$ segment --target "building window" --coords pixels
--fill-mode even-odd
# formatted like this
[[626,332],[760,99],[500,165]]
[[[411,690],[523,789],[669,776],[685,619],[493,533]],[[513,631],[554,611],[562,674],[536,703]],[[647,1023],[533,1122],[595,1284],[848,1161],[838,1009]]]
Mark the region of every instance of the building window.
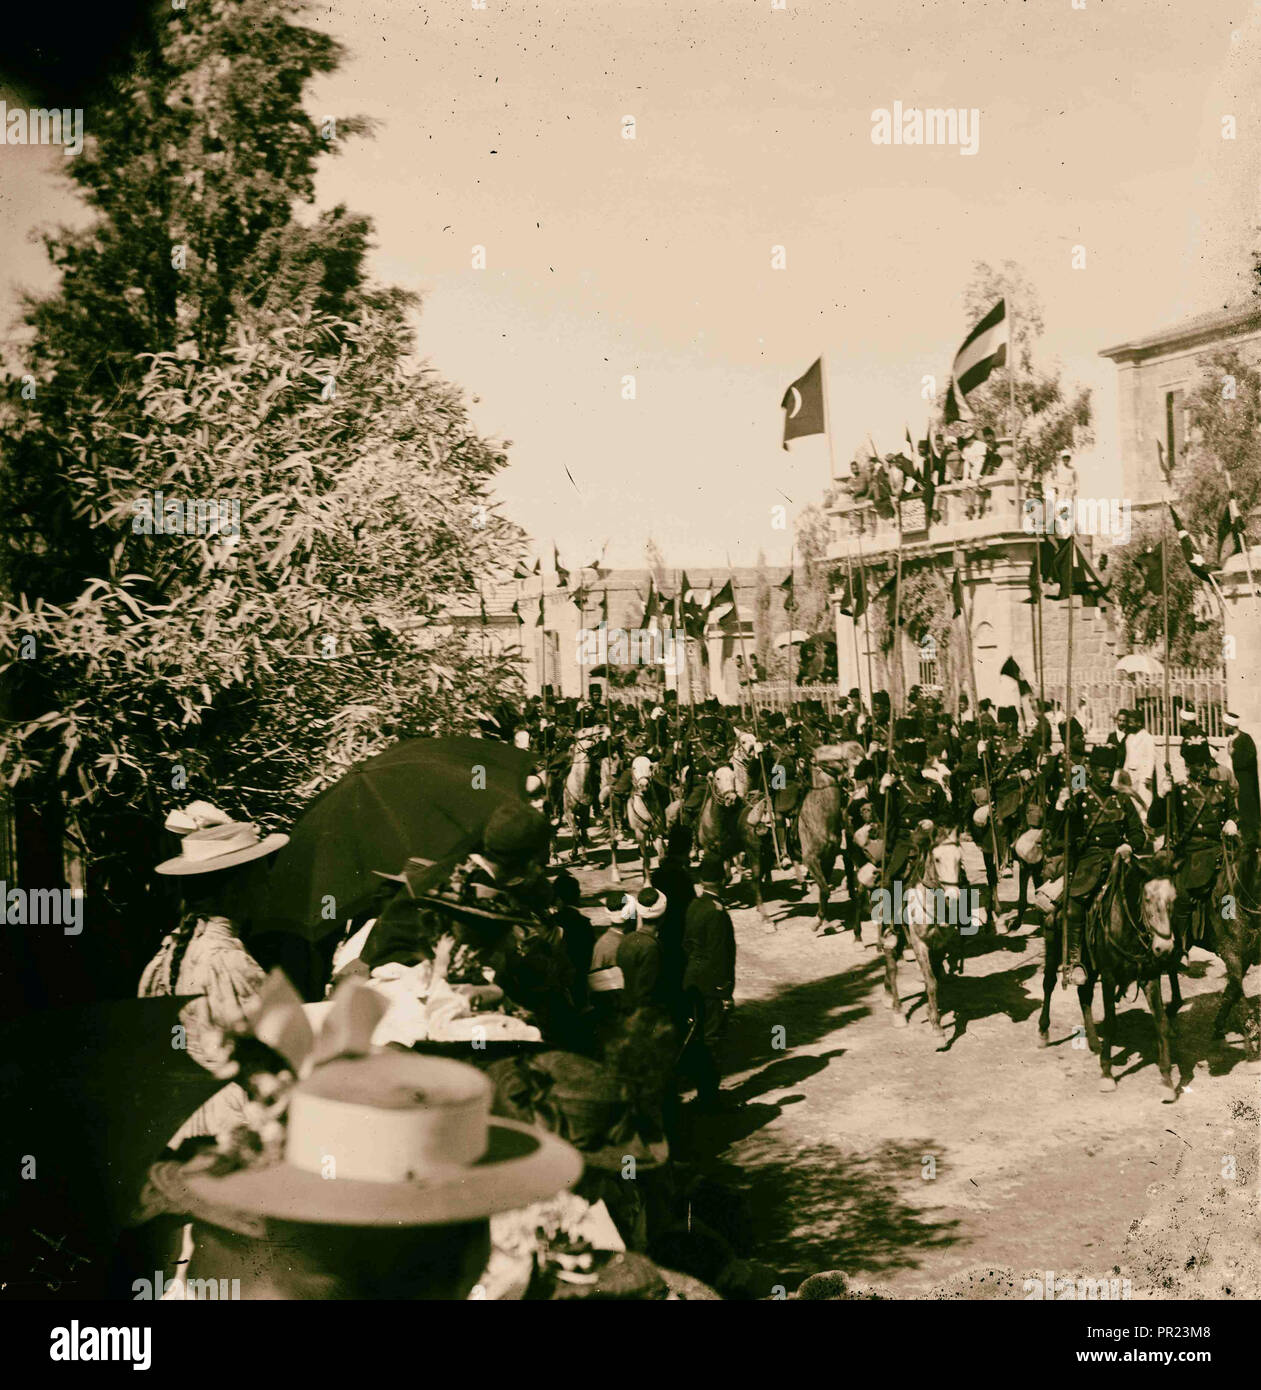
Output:
[[1166,456],[1167,466],[1172,469],[1183,461],[1186,447],[1186,429],[1187,411],[1185,403],[1185,393],[1181,388],[1165,392],[1165,406]]

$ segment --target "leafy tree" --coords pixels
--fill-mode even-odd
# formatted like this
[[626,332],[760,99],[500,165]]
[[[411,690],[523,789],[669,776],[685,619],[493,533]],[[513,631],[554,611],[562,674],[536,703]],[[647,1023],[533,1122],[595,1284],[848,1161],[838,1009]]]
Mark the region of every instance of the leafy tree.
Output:
[[[505,448],[475,436],[457,390],[412,360],[411,296],[366,281],[371,222],[342,208],[297,216],[312,200],[316,160],[367,126],[353,117],[316,125],[301,104],[308,80],[337,66],[339,46],[299,23],[301,0],[207,0],[170,14],[154,48],[93,115],[93,136],[69,171],[96,217],[84,231],[58,230],[45,239],[61,283],[49,297],[27,300],[25,345],[11,363],[0,419],[0,571],[4,714],[0,774],[51,828],[68,805],[89,869],[89,915],[131,923],[139,913],[152,863],[168,850],[160,820],[171,804],[204,795],[236,814],[271,825],[291,820],[307,798],[352,761],[401,736],[461,727],[514,676],[513,662],[480,655],[477,640],[443,624],[444,608],[474,595],[479,578],[510,569],[520,550],[519,532],[496,514],[489,490]],[[241,535],[138,533],[137,502],[158,491],[170,499],[239,503]]]

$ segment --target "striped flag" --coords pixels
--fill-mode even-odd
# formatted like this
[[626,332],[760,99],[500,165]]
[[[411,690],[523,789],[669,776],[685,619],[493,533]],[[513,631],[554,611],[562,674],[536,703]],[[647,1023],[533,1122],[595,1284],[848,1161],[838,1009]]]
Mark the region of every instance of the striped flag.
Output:
[[1004,299],[1000,299],[966,337],[955,357],[947,400],[947,417],[949,421],[952,402],[959,419],[959,397],[965,402],[970,393],[985,382],[995,368],[1006,364],[1009,350],[1009,326]]
[[1187,529],[1180,519],[1171,503],[1169,508],[1174,528],[1185,560],[1190,571],[1197,579],[1207,582],[1210,578],[1210,570],[1199,547],[1195,544]]

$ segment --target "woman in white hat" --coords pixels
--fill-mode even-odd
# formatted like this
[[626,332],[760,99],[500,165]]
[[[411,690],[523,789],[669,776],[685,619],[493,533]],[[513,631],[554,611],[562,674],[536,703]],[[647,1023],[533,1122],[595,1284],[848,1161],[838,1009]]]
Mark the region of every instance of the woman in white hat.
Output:
[[[239,1027],[266,974],[242,943],[234,923],[240,919],[245,877],[241,868],[281,848],[290,838],[283,834],[261,835],[256,825],[234,821],[209,803],[197,802],[168,816],[165,827],[183,836],[179,854],[155,866],[158,874],[183,878],[180,919],[141,974],[138,997],[197,996],[180,1013],[190,1057],[213,1072],[225,1061],[219,1033]],[[238,1121],[244,1097],[237,1086],[227,1086],[191,1116],[171,1143],[195,1136],[220,1133]]]

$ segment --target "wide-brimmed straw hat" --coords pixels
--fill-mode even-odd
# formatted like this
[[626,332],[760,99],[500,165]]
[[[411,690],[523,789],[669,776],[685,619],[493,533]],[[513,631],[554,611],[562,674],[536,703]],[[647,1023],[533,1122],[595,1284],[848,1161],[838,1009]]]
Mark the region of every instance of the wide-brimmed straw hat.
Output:
[[180,876],[206,873],[252,861],[280,849],[290,841],[288,834],[276,833],[262,836],[256,824],[229,820],[220,824],[211,825],[191,831],[183,837],[179,855],[159,863],[154,871],[159,874]]
[[574,1185],[584,1165],[573,1145],[541,1128],[490,1116],[492,1088],[479,1069],[455,1060],[390,1050],[364,1057],[340,1057],[315,1069],[290,1097],[282,1158],[221,1172],[203,1160],[156,1165],[150,1177],[168,1202],[195,1219],[234,1230],[248,1230],[262,1220],[359,1227],[448,1225],[485,1219],[494,1213],[527,1206]]

